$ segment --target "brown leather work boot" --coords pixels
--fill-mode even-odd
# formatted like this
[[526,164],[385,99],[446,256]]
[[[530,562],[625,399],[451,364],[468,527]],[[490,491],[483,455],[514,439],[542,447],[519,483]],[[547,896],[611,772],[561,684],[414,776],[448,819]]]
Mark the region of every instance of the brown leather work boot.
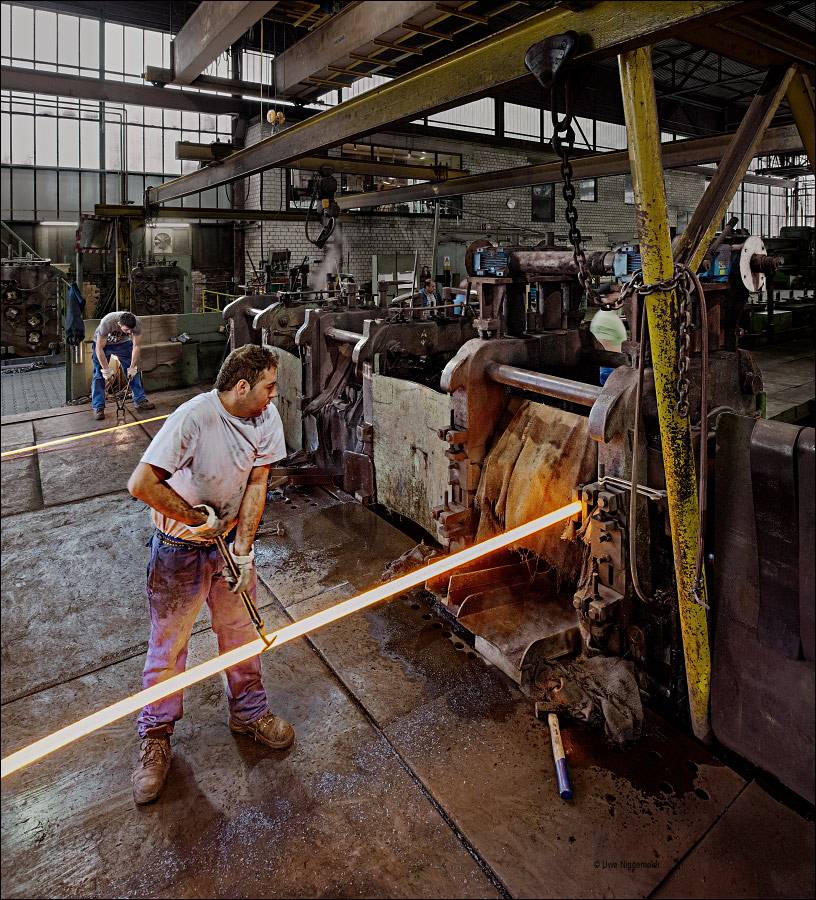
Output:
[[134,800],[137,804],[145,804],[154,801],[162,791],[170,765],[172,754],[169,734],[164,726],[159,726],[147,731],[140,746],[140,758],[139,765],[132,775],[133,794]]
[[280,750],[288,748],[293,742],[295,734],[291,725],[283,719],[276,716],[271,712],[267,713],[251,723],[242,723],[230,718],[229,727],[235,733],[252,735],[254,739],[273,749]]

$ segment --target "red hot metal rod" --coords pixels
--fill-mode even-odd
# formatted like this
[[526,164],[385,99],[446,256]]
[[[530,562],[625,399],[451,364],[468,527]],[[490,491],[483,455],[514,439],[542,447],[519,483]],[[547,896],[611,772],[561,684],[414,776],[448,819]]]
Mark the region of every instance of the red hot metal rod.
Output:
[[142,419],[138,419],[133,422],[93,431],[78,435],[74,435],[42,443],[16,449],[5,451],[0,454],[0,458],[35,450],[68,442],[95,436],[132,427],[151,422],[158,421],[168,418],[170,414],[163,415]]
[[292,640],[316,629],[423,583],[429,579],[451,571],[490,552],[509,545],[581,512],[581,501],[575,501],[530,522],[428,565],[277,630],[265,639],[258,639],[219,656],[104,708],[2,759],[0,774],[2,778],[77,739],[163,698],[262,652]]

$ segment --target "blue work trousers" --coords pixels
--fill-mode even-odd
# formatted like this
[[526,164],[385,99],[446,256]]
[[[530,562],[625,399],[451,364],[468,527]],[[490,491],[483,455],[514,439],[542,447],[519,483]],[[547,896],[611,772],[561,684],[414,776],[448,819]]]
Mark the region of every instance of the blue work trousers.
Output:
[[[151,631],[142,687],[147,688],[185,671],[190,637],[195,620],[204,602],[209,605],[212,627],[218,639],[219,655],[256,640],[257,635],[240,596],[231,592],[222,573],[223,560],[215,544],[195,550],[164,545],[155,533],[149,542],[150,558],[147,570],[147,593],[150,607]],[[269,711],[267,696],[262,684],[259,656],[255,656],[225,670],[230,718],[243,724],[255,721]],[[138,727],[141,737],[149,729],[164,725],[171,734],[176,720],[183,716],[183,691],[143,707],[138,719]],[[248,592],[255,602],[257,577],[253,567],[253,576]]]
[[[105,409],[105,381],[101,371],[102,367],[96,353],[96,345],[94,341],[92,352],[93,369],[92,390],[92,405],[94,410]],[[116,356],[119,360],[125,373],[131,364],[133,345],[132,340],[116,344],[107,344],[103,352],[106,358],[104,364],[107,368],[110,356]],[[131,385],[134,401],[138,406],[147,399],[141,380],[140,372],[131,381]]]

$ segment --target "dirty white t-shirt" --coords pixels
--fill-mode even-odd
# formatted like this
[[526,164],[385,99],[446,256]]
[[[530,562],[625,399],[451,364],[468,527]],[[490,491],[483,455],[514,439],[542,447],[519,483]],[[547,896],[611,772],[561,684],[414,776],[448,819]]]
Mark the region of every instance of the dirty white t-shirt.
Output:
[[[210,505],[219,517],[235,524],[252,467],[271,465],[286,455],[283,427],[278,410],[271,402],[260,416],[252,418],[238,418],[226,412],[216,389],[188,400],[171,414],[142,457],[142,462],[159,467],[171,473],[166,483],[193,507],[202,504]],[[153,510],[153,522],[158,529],[167,535],[189,541],[202,540],[184,524]]]
[[102,318],[94,333],[94,340],[104,337],[108,345],[120,344],[131,340],[135,336],[137,337],[142,335],[142,324],[139,317],[135,316],[136,322],[131,334],[127,334],[120,329],[119,318],[122,312],[111,312]]

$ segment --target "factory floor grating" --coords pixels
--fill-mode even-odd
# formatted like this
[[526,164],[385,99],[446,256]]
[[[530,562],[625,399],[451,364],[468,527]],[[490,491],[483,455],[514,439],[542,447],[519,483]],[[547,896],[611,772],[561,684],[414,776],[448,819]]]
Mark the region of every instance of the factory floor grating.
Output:
[[65,403],[66,394],[65,377],[65,365],[29,370],[3,370],[0,380],[1,416],[8,416],[60,407]]
[[[592,731],[563,727],[576,800],[565,804],[558,796],[547,728],[534,720],[531,705],[513,683],[450,632],[421,595],[405,595],[263,654],[263,677],[275,710],[295,725],[295,747],[276,754],[228,731],[222,680],[216,677],[187,689],[167,788],[155,805],[134,807],[129,779],[139,749],[132,715],[7,777],[2,788],[2,865],[3,897],[270,897],[811,896],[813,881],[814,827],[665,722],[650,717],[647,737],[626,755],[610,750]],[[129,474],[161,421],[5,459],[2,466],[2,751],[4,755],[138,689],[149,624],[143,590],[149,515],[124,489]],[[258,538],[259,608],[269,631],[377,584],[385,564],[414,543],[338,490],[292,488],[267,504],[264,524],[282,524],[283,535]],[[109,427],[81,407],[18,415],[2,424],[2,450]],[[218,653],[206,613],[200,614],[190,645],[190,666]],[[169,412],[193,392],[150,395],[157,405],[150,417]]]

